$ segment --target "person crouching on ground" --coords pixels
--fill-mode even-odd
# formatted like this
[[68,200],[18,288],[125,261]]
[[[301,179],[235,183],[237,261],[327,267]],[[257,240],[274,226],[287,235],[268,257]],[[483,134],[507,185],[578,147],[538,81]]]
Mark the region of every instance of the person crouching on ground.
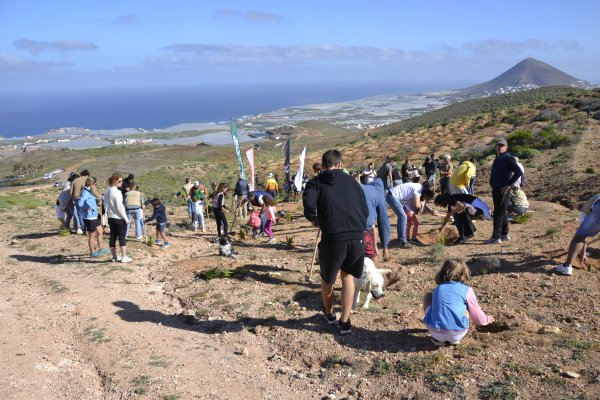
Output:
[[565,262],[555,267],[554,272],[560,275],[568,276],[572,276],[572,265],[578,254],[580,257],[582,269],[587,267],[587,260],[586,249],[588,239],[596,235],[600,232],[600,194],[597,194],[586,201],[581,210],[581,223],[570,243],[566,260]]
[[492,215],[487,204],[477,197],[472,195],[461,193],[451,195],[446,193],[438,195],[433,202],[436,206],[447,207],[447,213],[443,222],[439,229],[440,233],[453,216],[454,222],[457,228],[459,236],[453,244],[463,244],[474,236],[476,229],[472,221],[472,217],[482,215],[483,219],[491,219]]
[[[324,316],[329,324],[338,324],[342,335],[351,333],[350,315],[355,291],[354,278],[361,278],[363,270],[365,252],[363,238],[369,212],[364,192],[357,181],[343,171],[342,154],[336,150],[329,150],[322,155],[322,171],[307,183],[303,196],[304,216],[322,231],[322,239],[319,245],[319,259],[321,279],[321,289]],[[342,311],[339,322],[333,310],[334,302],[333,290],[336,278],[341,269],[342,287]]]
[[509,213],[509,220],[511,220],[513,216],[519,216],[523,215],[528,211],[529,205],[526,195],[522,189],[518,187],[513,186],[510,190],[509,204],[507,208],[507,212]]
[[156,245],[161,245],[161,249],[168,249],[171,245],[166,239],[165,233],[164,233],[167,226],[167,216],[165,207],[158,198],[154,198],[151,203],[153,206],[153,213],[150,218],[145,221],[146,223],[156,219],[157,224],[156,229],[156,236],[157,240],[155,242]]
[[[99,257],[102,255],[111,253],[108,249],[102,249],[102,245],[103,229],[99,217],[99,212],[97,200],[93,193],[94,187],[96,184],[96,179],[92,177],[87,177],[84,187],[78,200],[78,207],[82,210],[82,214],[88,237],[88,244],[90,252],[90,257]],[[94,242],[97,242],[98,246],[98,250],[94,251]]]
[[453,345],[459,344],[461,339],[467,334],[469,326],[469,317],[476,325],[483,326],[493,323],[494,319],[482,311],[472,288],[468,285],[471,281],[469,268],[463,261],[455,259],[447,259],[435,277],[435,282],[438,286],[431,292],[425,295],[423,304],[425,315],[423,321],[432,336],[432,341],[436,346]]
[[228,183],[221,182],[217,187],[215,193],[213,197],[213,211],[217,228],[218,237],[228,234],[228,225],[226,217],[223,211],[229,212],[229,211],[225,204],[225,194],[228,190]]

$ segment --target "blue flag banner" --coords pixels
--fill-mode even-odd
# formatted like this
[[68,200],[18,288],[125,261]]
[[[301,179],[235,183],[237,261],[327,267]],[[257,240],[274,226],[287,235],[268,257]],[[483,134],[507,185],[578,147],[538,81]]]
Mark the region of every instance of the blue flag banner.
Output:
[[284,148],[285,156],[284,170],[285,172],[285,181],[286,185],[289,183],[290,179],[290,139],[288,139],[285,144]]
[[240,170],[240,174],[244,180],[245,178],[246,180],[246,175],[244,169],[242,158],[237,131],[237,126],[236,122],[232,119],[230,120],[231,126],[231,131],[232,139],[234,146],[234,147],[238,161]]

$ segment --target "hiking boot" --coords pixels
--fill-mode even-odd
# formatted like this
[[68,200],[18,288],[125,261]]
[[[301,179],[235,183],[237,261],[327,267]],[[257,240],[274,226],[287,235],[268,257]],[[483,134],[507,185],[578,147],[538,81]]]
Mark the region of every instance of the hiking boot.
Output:
[[128,263],[132,262],[132,258],[131,258],[128,256],[123,256],[122,258],[121,256],[120,262],[123,263]]
[[559,275],[567,276],[571,276],[572,274],[572,266],[567,266],[563,264],[560,264],[553,269],[553,272]]
[[511,239],[510,235],[508,234],[504,235],[502,235],[501,238],[502,241],[510,241]]
[[338,325],[340,328],[340,334],[343,335],[347,335],[352,333],[351,323],[349,318],[346,322],[342,322],[341,320],[338,321]]
[[323,315],[328,324],[331,325],[336,324],[338,321],[336,314],[334,312],[330,314],[326,314],[324,307],[323,310]]
[[498,244],[502,243],[502,239],[498,238],[491,237],[491,238],[485,241],[484,244]]

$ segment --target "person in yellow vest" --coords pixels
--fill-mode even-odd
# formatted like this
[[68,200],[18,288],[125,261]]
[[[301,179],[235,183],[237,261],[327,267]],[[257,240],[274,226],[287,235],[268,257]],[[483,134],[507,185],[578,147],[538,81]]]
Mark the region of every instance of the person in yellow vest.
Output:
[[266,192],[267,192],[272,195],[274,199],[275,197],[276,199],[279,188],[276,180],[274,177],[273,173],[269,173],[265,184],[264,187]]
[[451,176],[450,181],[450,186],[451,194],[456,194],[461,193],[468,194],[468,190],[471,179],[476,173],[476,169],[475,164],[468,160],[464,160],[456,169]]

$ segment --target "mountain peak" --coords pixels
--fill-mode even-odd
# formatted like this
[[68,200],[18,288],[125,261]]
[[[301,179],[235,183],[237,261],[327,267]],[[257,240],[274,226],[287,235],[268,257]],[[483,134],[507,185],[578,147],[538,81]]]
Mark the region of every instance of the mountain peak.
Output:
[[474,86],[469,87],[463,90],[463,94],[469,97],[476,97],[490,95],[500,94],[531,89],[546,86],[568,86],[585,87],[590,85],[586,82],[563,72],[552,66],[536,59],[529,57],[521,61],[505,72],[491,80]]

